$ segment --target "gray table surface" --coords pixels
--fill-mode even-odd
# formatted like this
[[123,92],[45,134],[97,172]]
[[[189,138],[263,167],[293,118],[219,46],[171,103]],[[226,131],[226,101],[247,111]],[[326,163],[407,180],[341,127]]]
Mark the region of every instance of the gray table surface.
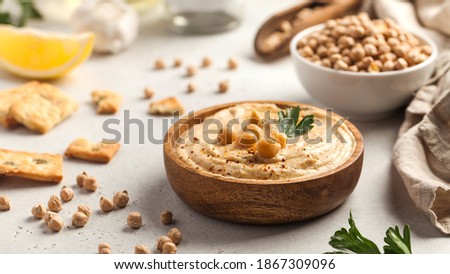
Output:
[[[335,230],[347,225],[347,219],[350,209],[362,233],[381,246],[387,226],[411,224],[413,251],[417,253],[450,253],[448,238],[433,227],[427,219],[413,204],[391,161],[391,153],[403,115],[401,110],[395,116],[376,122],[355,122],[365,139],[365,158],[361,178],[354,192],[342,206],[330,213],[311,221],[279,226],[252,226],[227,223],[204,216],[190,209],[173,192],[166,178],[163,162],[162,145],[150,143],[139,144],[136,125],[131,130],[131,144],[124,145],[110,164],[100,165],[74,160],[64,160],[64,181],[59,185],[8,178],[0,178],[0,194],[11,198],[12,211],[0,213],[0,253],[95,253],[99,242],[110,242],[115,253],[132,253],[135,244],[153,246],[157,237],[166,233],[168,227],[159,223],[159,213],[165,209],[173,210],[177,226],[183,233],[183,240],[178,253],[319,253],[330,250],[328,240]],[[23,128],[11,130],[0,129],[0,148],[62,154],[69,143],[78,136],[98,141],[106,135],[101,127],[106,118],[117,118],[123,120],[119,127],[122,132],[124,115],[122,111],[113,116],[98,116],[90,100],[90,92],[94,89],[112,89],[124,95],[122,110],[129,110],[131,117],[146,121],[155,119],[151,131],[155,137],[162,139],[162,120],[147,115],[148,101],[142,99],[143,89],[147,84],[156,90],[155,100],[170,95],[177,96],[190,111],[221,103],[241,100],[264,99],[295,101],[319,105],[301,87],[288,57],[268,65],[254,59],[252,44],[256,30],[269,15],[295,1],[248,1],[245,22],[235,31],[207,36],[184,36],[173,34],[164,27],[164,22],[152,20],[142,27],[139,38],[129,50],[115,56],[93,55],[88,61],[67,77],[52,82],[80,103],[80,109],[70,118],[45,135],[36,135]],[[32,218],[30,212],[33,205],[47,202],[50,195],[59,193],[62,184],[74,187],[76,196],[73,201],[65,204],[61,215],[67,225],[60,233],[51,233],[42,222]],[[185,87],[190,80],[183,77],[184,69],[152,70],[153,59],[160,57],[170,62],[178,55],[187,63],[198,64],[204,55],[212,56],[214,64],[211,69],[201,69],[193,80],[199,88],[194,94],[185,94]],[[129,191],[131,199],[128,208],[104,214],[99,211],[99,197],[104,196],[112,197],[113,193],[124,189]],[[94,208],[94,213],[86,227],[79,229],[70,228],[72,214],[82,202]],[[74,178],[83,170],[97,177],[101,185],[97,192],[89,194],[76,187]],[[126,225],[127,214],[132,211],[141,211],[145,224],[140,230],[130,230]],[[0,73],[0,89],[15,87],[25,81],[5,73]],[[224,79],[231,81],[229,93],[219,95],[215,92],[218,81]],[[226,59],[233,55],[241,62],[236,72],[226,71]]]

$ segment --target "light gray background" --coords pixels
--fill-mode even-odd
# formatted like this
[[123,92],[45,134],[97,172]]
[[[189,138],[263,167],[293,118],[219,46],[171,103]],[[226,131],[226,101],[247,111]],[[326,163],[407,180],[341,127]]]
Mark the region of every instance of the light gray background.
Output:
[[[188,208],[173,192],[166,178],[163,164],[162,145],[147,143],[141,146],[137,142],[137,126],[132,129],[132,144],[123,146],[110,164],[100,165],[68,159],[64,161],[64,181],[58,185],[8,178],[0,178],[0,194],[11,198],[12,211],[0,213],[0,253],[95,253],[99,242],[105,241],[111,244],[115,253],[132,253],[135,244],[153,246],[157,236],[165,234],[169,227],[159,224],[159,213],[166,208],[174,212],[177,227],[183,232],[183,240],[178,253],[319,253],[331,250],[328,244],[329,237],[338,229],[347,225],[347,217],[351,209],[361,232],[381,246],[387,226],[411,224],[413,251],[417,253],[450,253],[447,237],[434,228],[423,214],[414,206],[391,162],[391,152],[403,115],[401,110],[395,116],[380,121],[368,123],[355,122],[365,139],[365,161],[360,181],[354,192],[344,204],[333,212],[311,221],[279,226],[252,226],[227,223],[206,217]],[[264,99],[294,101],[320,105],[306,94],[299,84],[289,57],[268,65],[254,60],[252,45],[255,32],[265,19],[276,11],[297,1],[249,1],[244,22],[236,31],[208,36],[180,36],[168,31],[162,22],[151,19],[141,30],[139,40],[127,51],[115,56],[94,55],[68,77],[52,82],[80,103],[80,108],[73,116],[45,135],[36,135],[23,128],[11,130],[0,129],[0,148],[62,154],[71,141],[80,136],[96,141],[106,136],[101,125],[106,118],[114,117],[123,120],[123,109],[131,110],[131,117],[145,120],[153,118],[147,114],[149,101],[142,99],[143,89],[147,84],[156,90],[155,100],[171,95],[176,96],[184,103],[187,110],[195,110],[221,103],[241,100]],[[33,219],[30,212],[33,204],[46,203],[51,194],[58,194],[63,184],[74,187],[76,195],[73,201],[65,204],[61,214],[67,227],[59,233],[51,233],[41,221]],[[94,89],[112,89],[124,95],[124,101],[121,112],[113,116],[98,116],[90,100],[90,92]],[[214,63],[210,69],[200,69],[194,79],[183,78],[184,70],[171,68],[161,71],[152,70],[153,59],[160,57],[171,63],[174,57],[179,56],[187,63],[197,65],[205,55],[211,56]],[[124,189],[130,193],[131,201],[127,208],[106,214],[100,213],[98,204],[100,196],[112,197],[113,193]],[[76,229],[70,227],[72,213],[81,202],[90,205],[95,211],[86,228]],[[75,178],[82,170],[97,177],[102,187],[95,193],[90,195],[76,187]],[[126,215],[134,210],[142,212],[145,226],[138,230],[129,230],[126,225]],[[23,84],[24,80],[0,72],[0,90]],[[236,72],[226,71],[226,59],[233,55],[241,62]],[[216,94],[217,83],[223,79],[230,80],[230,91],[225,94]],[[155,118],[153,131],[155,136],[162,138],[161,119]],[[194,94],[185,94],[185,87],[192,79],[199,88]]]

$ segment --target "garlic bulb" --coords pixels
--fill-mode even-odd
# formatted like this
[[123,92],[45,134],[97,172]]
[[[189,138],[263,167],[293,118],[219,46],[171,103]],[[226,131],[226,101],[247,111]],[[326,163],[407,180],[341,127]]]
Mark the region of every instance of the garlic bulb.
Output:
[[85,0],[74,13],[72,19],[73,26],[77,32],[90,31],[96,33],[96,39],[94,49],[96,52],[109,53],[118,53],[126,48],[136,39],[138,31],[138,17],[136,11],[128,5],[122,0]]

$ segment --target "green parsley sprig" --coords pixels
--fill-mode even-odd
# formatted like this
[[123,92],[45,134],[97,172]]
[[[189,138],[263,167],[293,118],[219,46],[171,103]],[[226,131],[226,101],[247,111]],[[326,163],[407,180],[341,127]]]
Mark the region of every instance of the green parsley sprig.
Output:
[[29,19],[40,19],[43,17],[35,7],[33,0],[16,0],[19,5],[21,9],[21,13],[18,19],[14,21],[10,13],[11,12],[6,11],[2,9],[3,1],[4,0],[0,0],[0,24],[6,24],[13,25],[19,27],[23,27]]
[[[357,228],[351,213],[348,220],[350,227],[349,229],[342,228],[333,235],[329,243],[337,251],[327,252],[329,254],[381,254],[380,250],[374,242],[364,237]],[[383,248],[384,254],[412,254],[410,236],[410,229],[408,225],[405,225],[402,235],[398,226],[388,228],[384,240],[386,244]]]
[[279,119],[278,122],[278,126],[281,132],[285,133],[288,138],[292,138],[300,136],[306,133],[313,128],[314,119],[314,115],[307,115],[299,122],[298,122],[300,115],[301,110],[299,106],[291,108],[286,108],[286,111],[279,111],[278,114]]

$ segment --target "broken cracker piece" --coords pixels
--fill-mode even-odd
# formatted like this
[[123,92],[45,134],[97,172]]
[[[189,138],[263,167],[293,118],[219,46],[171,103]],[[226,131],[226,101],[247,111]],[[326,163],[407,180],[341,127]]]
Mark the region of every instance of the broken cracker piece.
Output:
[[180,115],[184,113],[184,108],[180,101],[177,98],[173,97],[169,97],[155,102],[150,103],[150,109],[149,113],[155,115],[170,115],[175,114],[178,110]]
[[53,182],[61,182],[63,178],[63,173],[62,169],[63,163],[61,155],[32,153],[28,152],[15,151],[4,149],[0,149],[0,175],[20,177],[38,181]]
[[29,83],[30,85],[18,100],[12,103],[7,114],[6,123],[9,127],[16,123],[22,124],[31,130],[43,134],[47,132],[69,116],[78,109],[78,103],[68,97],[57,88],[49,84],[36,83],[38,84]]
[[68,157],[80,159],[89,161],[93,162],[108,163],[114,156],[120,148],[120,144],[118,143],[113,144],[101,143],[94,143],[87,140],[83,138],[78,138],[72,142],[66,150],[65,155]]
[[91,93],[92,98],[93,102],[97,105],[97,113],[100,114],[112,114],[116,113],[119,109],[120,105],[122,101],[122,96],[119,94],[111,91],[105,90],[96,90]]

